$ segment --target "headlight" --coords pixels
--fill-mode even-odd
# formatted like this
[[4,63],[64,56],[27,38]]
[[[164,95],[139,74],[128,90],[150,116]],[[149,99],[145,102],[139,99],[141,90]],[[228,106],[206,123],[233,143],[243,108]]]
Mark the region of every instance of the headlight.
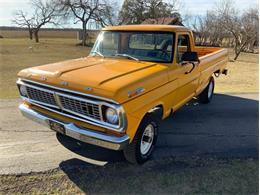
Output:
[[28,95],[27,91],[26,86],[22,85],[20,87],[20,91],[21,95],[27,97]]
[[106,112],[106,116],[107,122],[114,124],[117,124],[119,119],[118,115],[116,110],[112,108],[107,108]]

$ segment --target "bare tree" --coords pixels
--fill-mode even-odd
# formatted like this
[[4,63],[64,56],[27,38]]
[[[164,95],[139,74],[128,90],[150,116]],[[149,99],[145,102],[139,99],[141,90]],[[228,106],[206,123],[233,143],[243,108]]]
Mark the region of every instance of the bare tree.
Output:
[[12,21],[12,22],[20,27],[25,27],[28,29],[29,35],[29,37],[32,41],[33,37],[33,19],[32,17],[28,17],[28,14],[21,10],[19,10],[15,12],[15,15],[13,20]]
[[118,15],[117,10],[119,9],[117,3],[115,2],[109,1],[111,2],[106,1],[108,2],[105,2],[100,5],[100,9],[99,9],[95,12],[94,13],[92,18],[99,24],[103,27],[110,25],[112,26],[118,24]]
[[199,45],[206,45],[207,41],[209,38],[209,33],[207,23],[206,21],[208,21],[200,16],[195,16],[195,17],[192,24],[191,23],[191,28],[193,29],[195,37],[196,43]]
[[33,19],[34,21],[33,31],[35,38],[36,42],[39,42],[39,32],[42,26],[43,26],[48,23],[51,24],[58,25],[56,21],[55,23],[56,11],[55,7],[52,2],[52,1],[34,0],[32,2],[33,7],[35,8],[34,13]]
[[258,37],[259,32],[258,31],[259,21],[258,10],[256,9],[250,9],[246,11],[241,15],[240,15],[238,11],[233,5],[234,5],[233,1],[229,0],[223,0],[216,8],[216,12],[218,16],[218,19],[220,23],[225,29],[225,30],[233,36],[234,42],[234,49],[235,55],[234,60],[238,60],[237,59],[242,51],[245,51],[248,45],[255,41]]
[[110,17],[110,13],[111,7],[105,6],[107,5],[105,1],[99,0],[56,0],[56,4],[59,9],[60,13],[63,13],[64,18],[70,18],[72,15],[75,19],[74,24],[75,22],[75,24],[79,22],[82,24],[82,45],[86,47],[87,31],[87,26],[88,22],[93,21],[93,20],[98,22],[102,25],[106,25],[108,21],[109,20],[105,20],[105,17],[109,15]]
[[243,46],[243,47],[239,48],[241,49],[241,51],[253,52],[254,48],[254,46],[258,44],[259,38],[259,16],[258,9],[256,8],[251,8],[247,10],[244,12],[241,18],[241,25],[242,23],[241,30],[241,34],[243,34],[243,38],[241,42]]
[[37,42],[39,42],[39,32],[42,26],[46,25],[48,23],[57,25],[57,22],[55,22],[56,13],[55,6],[53,6],[53,4],[51,0],[47,1],[39,0],[32,0],[31,3],[33,9],[33,13],[32,16],[28,17],[26,13],[25,14],[22,10],[18,10],[15,15],[15,20],[14,18],[13,22],[20,26],[27,26],[27,27],[29,31],[30,39],[32,39],[32,35],[34,35],[36,43]]
[[197,40],[201,45],[207,45],[233,47],[235,55],[233,60],[237,60],[241,52],[246,51],[246,52],[253,51],[256,44],[258,44],[258,36],[259,22],[258,9],[253,8],[246,10],[241,14],[235,6],[234,8],[234,2],[231,0],[221,0],[212,10],[208,11],[205,17],[199,17],[195,19],[192,26],[195,32]]

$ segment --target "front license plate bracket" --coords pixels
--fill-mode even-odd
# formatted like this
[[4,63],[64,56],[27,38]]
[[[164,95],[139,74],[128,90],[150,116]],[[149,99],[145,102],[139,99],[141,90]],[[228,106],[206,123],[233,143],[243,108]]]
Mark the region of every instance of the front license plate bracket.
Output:
[[49,125],[51,130],[64,134],[65,134],[65,129],[64,125],[61,124],[57,122],[49,120]]

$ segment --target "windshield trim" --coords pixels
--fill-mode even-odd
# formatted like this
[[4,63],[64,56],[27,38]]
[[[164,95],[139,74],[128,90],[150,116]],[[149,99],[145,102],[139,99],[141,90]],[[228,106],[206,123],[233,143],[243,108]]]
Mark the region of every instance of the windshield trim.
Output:
[[[176,33],[171,31],[140,31],[137,30],[135,31],[116,30],[101,30],[100,34],[101,33],[106,32],[114,32],[127,33],[131,33],[146,34],[150,33],[155,34],[171,34],[172,36],[172,52],[171,59],[169,61],[159,60],[149,60],[139,59],[139,61],[152,62],[168,64],[173,63],[175,51],[175,45],[176,37]],[[105,56],[104,54],[104,57],[116,57],[114,56]],[[95,43],[92,49],[94,48],[97,43],[95,41]],[[141,50],[146,50],[144,49],[138,49]],[[128,43],[128,48],[129,46],[129,41]],[[92,51],[91,49],[91,51],[90,54]]]

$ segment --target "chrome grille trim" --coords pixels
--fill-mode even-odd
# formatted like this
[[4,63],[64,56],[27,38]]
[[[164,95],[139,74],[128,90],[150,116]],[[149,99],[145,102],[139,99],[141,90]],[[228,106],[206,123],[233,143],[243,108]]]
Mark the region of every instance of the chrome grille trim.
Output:
[[39,90],[46,93],[51,94],[53,95],[53,99],[54,97],[54,92],[50,90],[46,89],[42,90],[42,88],[35,86],[28,85],[26,84],[22,84],[26,86],[27,91],[30,101],[34,103],[40,103],[46,106],[51,106],[49,107],[58,108],[56,109],[60,108],[55,104],[57,103],[53,104],[47,103],[47,101],[43,102],[45,101],[39,101],[39,98],[38,100],[34,99],[33,100],[32,94],[28,93],[28,89],[30,88],[32,89]]
[[[84,101],[80,100],[77,98],[67,97],[69,96],[58,94],[59,98],[60,101],[63,108],[62,109],[73,114],[77,114],[85,118],[87,116],[91,117],[97,120],[101,120],[101,114],[99,111],[99,105]],[[90,107],[92,108],[89,108]]]
[[37,102],[41,102],[45,104],[53,107],[58,108],[55,98],[54,93],[53,91],[45,90],[44,91],[36,87],[28,87],[30,86],[26,87],[26,90],[30,99]]
[[87,98],[93,98],[98,100],[102,100],[103,101],[112,103],[117,105],[121,105],[118,102],[111,99],[106,98],[93,95],[89,94],[82,93],[80,92],[67,89],[57,87],[48,85],[46,84],[41,83],[30,80],[24,79],[20,79],[20,78],[17,80],[17,84],[27,82],[33,84],[35,84],[39,86],[47,87],[53,89],[55,89],[70,93],[77,95],[81,95],[86,97]]
[[[18,85],[23,85],[27,88],[32,88],[48,93],[48,95],[52,94],[55,101],[55,105],[53,105],[53,100],[51,97],[51,102],[44,102],[33,99],[22,96],[21,95],[22,99],[27,101],[35,105],[45,109],[62,115],[68,117],[88,123],[94,125],[120,132],[125,131],[127,126],[126,116],[122,107],[123,106],[108,103],[103,101],[96,101],[83,98],[60,92],[54,91],[48,89],[33,85],[27,83],[20,79],[17,82]],[[118,111],[119,119],[119,124],[115,125],[108,123],[103,120],[102,111],[101,106],[107,106],[113,108]],[[76,107],[74,111],[72,108],[72,110],[67,107],[65,102],[62,101],[62,98],[67,98],[71,101],[75,101],[77,105],[78,104],[86,105],[90,106],[93,110],[93,116],[95,117],[86,116],[84,112],[80,112]]]

